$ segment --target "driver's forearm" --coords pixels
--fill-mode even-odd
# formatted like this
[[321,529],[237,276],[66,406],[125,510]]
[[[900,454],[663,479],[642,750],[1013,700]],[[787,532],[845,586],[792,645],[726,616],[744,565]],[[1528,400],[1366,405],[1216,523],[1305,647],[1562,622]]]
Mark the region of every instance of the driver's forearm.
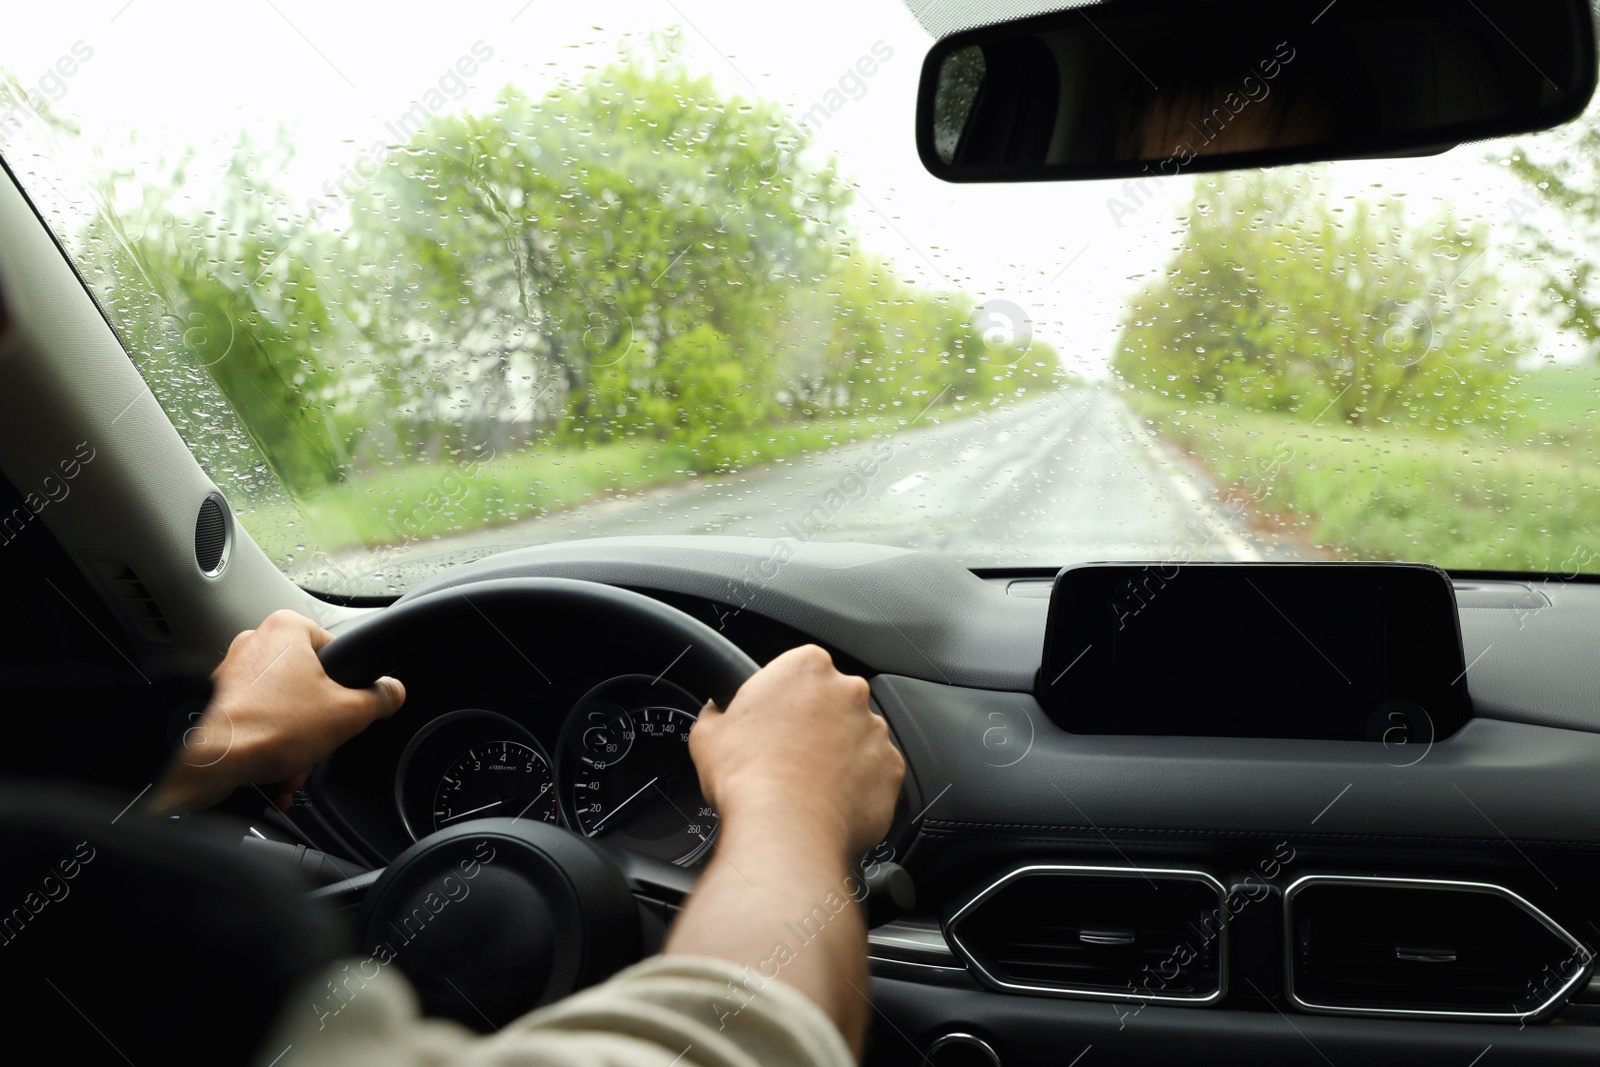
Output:
[[754,984],[777,979],[801,991],[835,1023],[854,1055],[860,1057],[870,1005],[864,918],[860,904],[851,897],[846,846],[834,835],[817,829],[789,831],[799,821],[792,810],[747,811],[723,820],[716,853],[668,935],[664,953],[721,958],[748,968]]
[[214,766],[195,766],[186,762],[182,755],[174,758],[145,799],[143,810],[150,814],[161,815],[209,807],[227,798],[237,786],[221,769]]

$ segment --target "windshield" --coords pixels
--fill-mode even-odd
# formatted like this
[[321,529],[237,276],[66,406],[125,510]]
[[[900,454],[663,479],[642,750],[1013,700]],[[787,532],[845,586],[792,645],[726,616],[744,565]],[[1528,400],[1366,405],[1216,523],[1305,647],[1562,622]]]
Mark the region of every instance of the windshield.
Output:
[[725,534],[790,542],[851,540],[944,553],[971,567],[1054,567],[1087,560],[1406,559],[1466,570],[1600,572],[1590,520],[1600,499],[1595,449],[1600,299],[1593,286],[1600,138],[1591,115],[1560,131],[1424,157],[1118,182],[948,186],[923,172],[911,136],[918,74],[931,38],[904,4],[826,1],[752,16],[749,4],[656,2],[541,5],[371,11],[301,3],[212,7],[199,23],[145,1],[15,14],[0,51],[0,153],[51,224],[170,417],[256,541],[297,581],[330,594],[394,594],[443,567],[508,547],[627,534]]

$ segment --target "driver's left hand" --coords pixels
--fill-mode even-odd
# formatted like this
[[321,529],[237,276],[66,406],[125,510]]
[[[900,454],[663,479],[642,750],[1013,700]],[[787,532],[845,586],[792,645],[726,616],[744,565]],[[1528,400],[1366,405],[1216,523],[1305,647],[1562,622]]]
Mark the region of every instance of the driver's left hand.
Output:
[[202,715],[185,732],[179,751],[152,795],[152,806],[161,811],[202,807],[216,803],[243,785],[257,785],[281,808],[287,808],[294,790],[304,783],[316,763],[378,719],[392,715],[406,699],[403,685],[392,677],[383,677],[367,689],[349,689],[335,682],[324,671],[316,652],[335,637],[316,623],[292,611],[280,610],[269,616],[259,628],[238,634],[212,676],[215,693]]

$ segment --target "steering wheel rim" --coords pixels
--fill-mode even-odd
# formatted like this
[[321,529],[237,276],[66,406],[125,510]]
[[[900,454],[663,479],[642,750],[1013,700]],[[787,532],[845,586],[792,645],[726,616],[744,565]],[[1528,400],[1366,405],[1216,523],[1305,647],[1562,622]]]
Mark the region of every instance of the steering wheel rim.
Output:
[[404,679],[407,665],[436,659],[442,654],[471,654],[476,643],[506,643],[542,675],[538,652],[541,641],[555,637],[569,641],[575,633],[625,634],[628,645],[639,650],[642,665],[659,664],[659,677],[671,679],[700,699],[710,699],[723,708],[759,666],[725,636],[681,610],[632,591],[578,579],[546,577],[496,579],[444,589],[398,603],[352,625],[318,652],[324,669],[333,680],[348,687],[365,688],[385,674]]

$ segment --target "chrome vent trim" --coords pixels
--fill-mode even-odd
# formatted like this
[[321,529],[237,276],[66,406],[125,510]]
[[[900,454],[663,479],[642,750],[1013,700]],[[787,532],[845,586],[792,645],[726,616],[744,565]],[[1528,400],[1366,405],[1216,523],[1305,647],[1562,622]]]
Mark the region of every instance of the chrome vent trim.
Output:
[[[1499,884],[1438,879],[1360,876],[1307,875],[1295,881],[1284,891],[1285,992],[1294,1007],[1307,1013],[1403,1018],[1464,1019],[1528,1022],[1538,1021],[1548,1017],[1566,1003],[1574,991],[1587,984],[1596,957],[1587,947],[1530,901]],[[1447,890],[1496,896],[1517,906],[1568,946],[1580,963],[1577,972],[1545,1001],[1529,1010],[1500,1012],[1404,1008],[1393,1009],[1321,1004],[1304,999],[1295,991],[1295,899],[1304,890],[1320,885],[1373,886],[1404,889]]]
[[[975,895],[954,912],[945,924],[945,937],[956,955],[983,984],[1001,991],[1124,1002],[1202,1005],[1217,1002],[1226,995],[1228,972],[1228,890],[1219,880],[1203,871],[1184,869],[1116,867],[1041,864],[1025,866],[1012,870]],[[1112,992],[1101,989],[1086,989],[1060,985],[1040,985],[1010,981],[991,972],[971,947],[961,939],[960,927],[982,904],[1013,883],[1025,878],[1045,876],[1105,877],[1153,880],[1181,880],[1201,883],[1216,895],[1217,986],[1213,989],[1199,994],[1166,994],[1149,991]]]
[[887,961],[960,970],[964,969],[961,961],[952,951],[941,928],[936,923],[905,919],[898,919],[869,930],[867,936],[869,958]]

